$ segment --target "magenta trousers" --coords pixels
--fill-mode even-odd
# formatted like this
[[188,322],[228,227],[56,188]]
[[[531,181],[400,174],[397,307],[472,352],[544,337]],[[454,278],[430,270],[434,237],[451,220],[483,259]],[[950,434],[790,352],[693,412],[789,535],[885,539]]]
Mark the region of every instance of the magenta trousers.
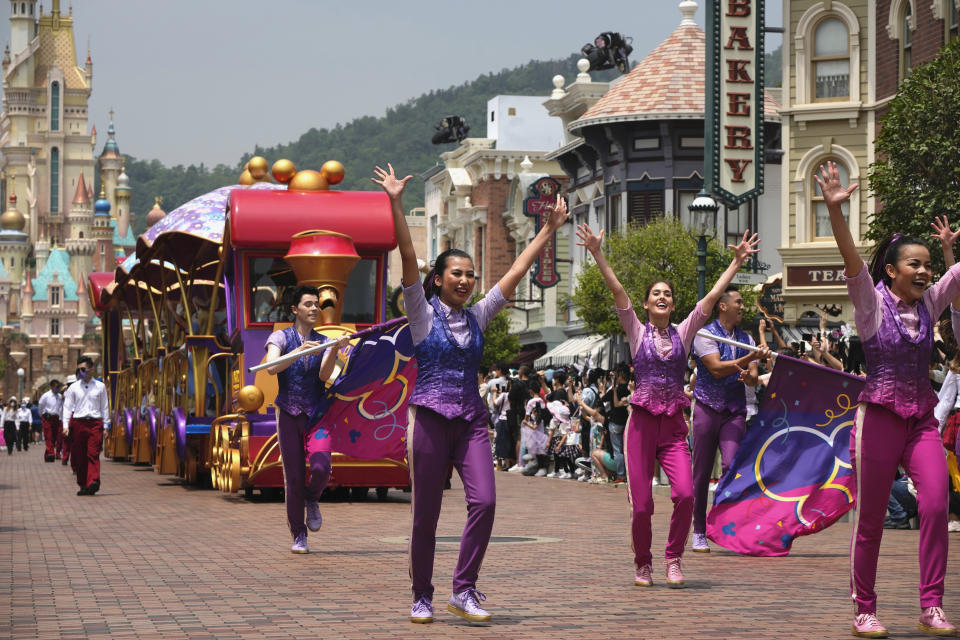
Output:
[[851,594],[857,613],[875,613],[877,598],[875,584],[879,551],[889,496],[898,465],[904,468],[916,487],[920,523],[919,542],[920,583],[919,590],[921,608],[942,606],[948,546],[948,474],[944,450],[938,432],[938,423],[931,411],[917,418],[904,419],[884,407],[864,402],[857,411],[850,442],[850,453],[857,493],[850,549]]
[[[285,491],[285,504],[289,528],[294,539],[299,535],[308,533],[305,523],[305,506],[307,501],[318,502],[331,476],[331,453],[327,451],[315,451],[310,449],[309,434],[309,416],[304,414],[292,415],[277,407],[278,444],[283,467]],[[307,478],[307,465],[310,471],[309,482]]]
[[475,587],[479,572],[491,535],[494,521],[496,497],[492,452],[485,417],[469,422],[461,418],[448,419],[427,408],[409,405],[407,443],[412,487],[412,528],[409,547],[412,588],[415,600],[425,596],[432,599],[434,588],[432,582],[437,527],[443,496],[443,490],[451,463],[458,472],[463,483],[467,508],[467,517],[461,540],[458,560],[453,579],[453,591],[458,592]]
[[746,427],[746,412],[715,411],[703,402],[697,401],[694,408],[692,428],[693,432],[693,486],[694,494],[693,529],[694,533],[706,533],[706,516],[711,475],[718,446],[720,451],[722,473],[725,474],[737,452]]
[[624,436],[624,451],[629,487],[629,497],[632,510],[632,543],[637,568],[652,563],[651,544],[652,534],[651,519],[654,509],[652,494],[652,483],[655,461],[659,461],[669,480],[674,507],[671,518],[665,555],[666,559],[681,558],[690,528],[693,511],[693,495],[690,451],[686,440],[688,429],[681,410],[672,416],[654,415],[642,408],[634,406]]

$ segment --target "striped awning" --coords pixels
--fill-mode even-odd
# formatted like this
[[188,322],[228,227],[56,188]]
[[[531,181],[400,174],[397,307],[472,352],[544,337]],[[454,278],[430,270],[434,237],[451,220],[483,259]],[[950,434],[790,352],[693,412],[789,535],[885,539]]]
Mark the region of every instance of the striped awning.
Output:
[[610,337],[598,334],[593,334],[569,338],[536,360],[533,366],[537,369],[542,369],[553,366],[571,365],[575,363],[583,363],[589,357],[594,363],[598,362],[603,352],[608,351],[610,347]]

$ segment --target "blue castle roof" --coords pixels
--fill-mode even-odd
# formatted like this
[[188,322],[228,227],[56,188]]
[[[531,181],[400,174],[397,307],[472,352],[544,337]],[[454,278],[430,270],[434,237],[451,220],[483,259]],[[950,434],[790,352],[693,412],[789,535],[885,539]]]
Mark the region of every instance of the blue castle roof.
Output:
[[31,280],[34,291],[33,300],[37,301],[47,299],[47,288],[54,280],[54,273],[57,277],[57,281],[63,285],[63,301],[78,301],[77,286],[69,271],[69,256],[65,249],[58,248],[52,249],[43,269]]
[[[116,227],[116,221],[111,219],[111,228],[113,228],[113,240],[112,240],[114,247],[118,249],[121,247],[136,247],[136,239],[133,233],[132,224],[128,224],[127,233],[125,237],[120,237]],[[116,253],[125,255],[124,251],[120,250]]]

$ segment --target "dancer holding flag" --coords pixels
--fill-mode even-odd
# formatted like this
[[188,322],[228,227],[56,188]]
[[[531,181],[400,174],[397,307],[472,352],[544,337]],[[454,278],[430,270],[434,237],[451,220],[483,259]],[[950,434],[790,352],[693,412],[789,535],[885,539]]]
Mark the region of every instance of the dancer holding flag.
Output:
[[670,316],[675,306],[672,283],[657,280],[646,289],[643,305],[649,320],[644,324],[640,323],[625,290],[607,262],[601,248],[603,231],[596,236],[588,225],[578,225],[577,235],[580,242],[593,256],[614,298],[620,320],[629,341],[635,369],[636,389],[630,401],[633,408],[625,435],[625,455],[632,512],[632,534],[636,568],[635,585],[652,586],[651,519],[654,507],[651,488],[655,460],[659,462],[669,478],[673,507],[665,555],[666,582],[669,587],[683,587],[684,579],[680,564],[693,513],[693,497],[690,454],[686,439],[688,432],[681,410],[690,404],[683,391],[683,377],[690,348],[696,334],[709,319],[704,310],[713,308],[747,257],[757,252],[758,237],[745,232],[739,244],[729,247],[734,250],[734,258],[714,286],[676,328],[670,324]]
[[[346,345],[348,336],[343,336],[336,348],[328,348],[324,355],[308,355],[267,367],[268,373],[278,376],[278,392],[276,400],[277,435],[284,475],[285,499],[288,523],[294,542],[291,548],[291,553],[308,554],[307,529],[318,531],[323,523],[318,501],[329,479],[331,470],[331,454],[328,441],[308,437],[311,416],[324,393],[324,381],[332,375],[338,350]],[[299,286],[291,293],[290,308],[295,320],[291,327],[273,332],[267,340],[265,362],[270,363],[289,353],[307,350],[322,343],[325,338],[314,329],[319,313],[319,290],[312,286]],[[305,476],[308,463],[310,468],[310,479],[308,485]]]
[[[756,386],[758,374],[757,360],[769,357],[769,350],[751,351],[703,337],[696,337],[693,344],[694,353],[697,363],[697,375],[693,394],[696,401],[693,416],[693,480],[694,500],[692,549],[696,552],[710,552],[706,532],[706,516],[710,476],[718,447],[720,451],[722,474],[726,473],[735,455],[746,428],[746,394],[745,385]],[[744,344],[754,345],[752,338],[738,327],[744,308],[743,299],[735,285],[728,285],[716,304],[717,318],[704,329],[711,334],[732,339]]]
[[833,234],[844,260],[847,289],[854,306],[854,318],[866,358],[867,376],[853,428],[850,445],[857,495],[850,551],[851,596],[854,601],[853,635],[860,637],[887,637],[887,631],[877,619],[875,583],[879,550],[888,499],[897,466],[902,465],[915,484],[920,518],[920,630],[933,635],[956,635],[956,628],[946,620],[942,607],[947,558],[947,466],[933,410],[938,401],[929,379],[928,370],[933,344],[933,323],[960,291],[960,266],[955,265],[935,284],[928,288],[933,276],[929,251],[924,242],[898,233],[877,245],[869,268],[859,255],[841,208],[858,185],[842,186],[836,164],[830,161],[813,176],[819,186],[830,217]]
[[410,176],[399,180],[390,164],[386,171],[377,166],[374,180],[390,197],[403,272],[403,295],[418,366],[417,381],[409,403],[407,445],[411,475],[413,520],[410,541],[410,571],[414,601],[410,615],[411,623],[433,622],[433,587],[432,583],[436,530],[449,463],[458,470],[464,487],[468,513],[447,611],[474,622],[490,621],[491,615],[479,606],[486,597],[477,590],[476,581],[492,530],[495,508],[495,487],[492,455],[487,428],[489,416],[478,390],[477,375],[483,349],[483,331],[491,319],[503,308],[523,276],[528,273],[537,255],[569,217],[565,201],[558,195],[546,222],[497,284],[475,305],[467,307],[476,282],[476,270],[468,253],[452,248],[440,254],[421,286],[415,251],[404,216],[401,197]]

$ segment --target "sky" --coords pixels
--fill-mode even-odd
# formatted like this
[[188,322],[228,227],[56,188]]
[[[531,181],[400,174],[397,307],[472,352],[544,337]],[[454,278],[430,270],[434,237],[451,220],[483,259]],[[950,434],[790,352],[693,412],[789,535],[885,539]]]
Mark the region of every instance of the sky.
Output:
[[[483,3],[453,3],[441,0],[408,0],[404,2],[299,0],[73,0],[78,62],[84,62],[88,41],[95,69],[89,116],[98,129],[98,152],[103,142],[112,106],[120,151],[142,159],[160,159],[165,165],[235,163],[256,145],[267,146],[294,141],[311,127],[328,128],[364,115],[382,116],[387,108],[430,91],[464,83],[481,74],[516,66],[533,59],[565,58],[601,32],[611,30],[633,37],[633,60],[639,61],[680,25],[679,0],[549,0],[487,0]],[[782,26],[782,1],[767,1],[767,26]],[[0,1],[0,17],[8,40],[10,3]],[[703,26],[705,0],[701,0],[696,19]],[[779,45],[779,34],[768,38],[768,50]],[[544,96],[552,89],[551,78],[543,78]],[[61,11],[66,14],[71,0],[61,0]],[[48,14],[53,0],[42,0]]]

